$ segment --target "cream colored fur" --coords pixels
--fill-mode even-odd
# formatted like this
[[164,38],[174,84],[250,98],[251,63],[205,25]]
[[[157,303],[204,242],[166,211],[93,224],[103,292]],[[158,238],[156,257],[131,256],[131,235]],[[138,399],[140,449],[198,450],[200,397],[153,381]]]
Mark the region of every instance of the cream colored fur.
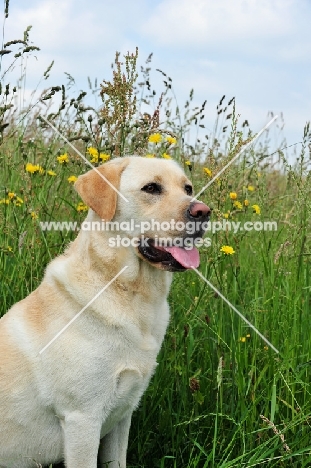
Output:
[[[147,386],[156,366],[156,360],[169,320],[168,296],[172,274],[146,262],[133,247],[110,248],[108,243],[111,232],[81,231],[65,252],[48,265],[42,283],[34,292],[11,308],[0,321],[0,468],[30,468],[64,460],[68,468],[96,468],[98,452],[102,467],[121,468],[126,467],[126,452],[131,416]],[[100,169],[127,199],[127,203],[91,171],[77,179],[77,190],[91,208],[86,219],[90,221],[99,220],[104,216],[120,221],[134,218],[137,222],[154,218],[160,221],[183,220],[184,212],[191,199],[184,191],[184,184],[189,182],[177,164],[172,161],[130,157],[111,161]],[[129,267],[81,315],[77,320],[40,355],[42,348],[125,266]],[[166,191],[158,202],[150,202],[147,195],[141,191],[142,185],[159,179]],[[136,233],[120,233],[125,237],[139,234],[139,228]]]

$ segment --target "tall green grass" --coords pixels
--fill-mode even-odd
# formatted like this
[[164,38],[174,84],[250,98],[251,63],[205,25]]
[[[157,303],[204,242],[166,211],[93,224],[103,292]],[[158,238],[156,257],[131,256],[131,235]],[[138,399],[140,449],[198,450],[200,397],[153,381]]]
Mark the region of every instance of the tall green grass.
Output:
[[[277,221],[277,231],[220,231],[211,235],[211,247],[201,249],[201,272],[280,352],[276,354],[194,272],[176,273],[170,297],[171,321],[158,361],[158,368],[133,418],[128,455],[129,467],[164,467],[307,467],[311,465],[311,407],[310,400],[311,330],[310,311],[311,307],[310,218],[309,125],[305,126],[301,153],[296,163],[289,163],[279,148],[279,165],[275,168],[268,156],[269,148],[266,143],[248,150],[200,198],[214,208],[212,221],[221,220],[226,216],[232,221]],[[204,104],[198,108],[192,107],[193,91],[182,108],[176,103],[171,79],[162,72],[164,83],[163,91],[157,94],[150,85],[150,56],[142,70],[142,82],[138,83],[136,71],[137,52],[124,57],[125,71],[117,53],[113,78],[102,85],[102,108],[94,109],[86,104],[84,92],[70,98],[65,84],[46,91],[41,98],[51,103],[47,108],[30,107],[18,112],[13,96],[21,90],[2,80],[2,113],[0,157],[0,265],[1,314],[5,313],[10,306],[30,293],[40,282],[47,263],[62,251],[75,234],[71,232],[42,232],[38,221],[83,221],[86,212],[76,210],[80,201],[67,178],[77,176],[88,169],[78,155],[47,126],[40,113],[57,127],[94,165],[101,164],[100,152],[112,157],[135,153],[142,155],[153,154],[158,157],[168,154],[182,165],[198,191],[219,171],[253,136],[246,121],[241,124],[236,114],[235,101],[222,98],[217,108],[214,131],[204,136]],[[185,136],[190,129],[198,132],[191,144],[185,144]],[[149,135],[160,134],[163,141],[158,144],[149,143]],[[219,249],[226,244],[236,252],[228,256]],[[27,171],[27,163],[40,166],[43,170]],[[56,157],[68,154],[68,162],[60,163]],[[165,136],[176,138],[176,145],[169,143]],[[255,212],[252,205],[258,205],[261,214]],[[52,104],[59,93],[61,101]],[[27,47],[28,32],[22,47]],[[233,205],[238,200],[243,207]]]

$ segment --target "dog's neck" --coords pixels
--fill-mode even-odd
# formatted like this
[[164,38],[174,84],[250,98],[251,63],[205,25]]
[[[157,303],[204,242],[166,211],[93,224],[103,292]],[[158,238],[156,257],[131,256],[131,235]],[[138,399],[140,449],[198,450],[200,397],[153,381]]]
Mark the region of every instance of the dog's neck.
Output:
[[[136,247],[130,246],[123,246],[117,243],[114,239],[125,237],[124,232],[96,229],[105,225],[93,210],[89,210],[86,220],[82,225],[82,228],[74,242],[68,248],[67,253],[77,258],[85,264],[85,274],[89,273],[93,276],[94,274],[101,278],[103,283],[109,281],[118,275],[121,270],[125,268],[124,272],[116,279],[117,283],[126,290],[139,291],[148,294],[153,285],[161,289],[162,293],[167,297],[172,279],[172,273],[158,269],[139,257]],[[115,247],[111,246],[115,242]]]

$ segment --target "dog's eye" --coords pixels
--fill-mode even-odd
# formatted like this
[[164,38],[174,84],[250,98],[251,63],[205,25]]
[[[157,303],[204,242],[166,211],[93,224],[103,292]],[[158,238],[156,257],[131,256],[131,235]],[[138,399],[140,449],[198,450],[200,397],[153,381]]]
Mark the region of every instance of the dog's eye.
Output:
[[162,193],[162,188],[160,184],[156,183],[148,183],[140,190],[142,190],[148,193],[158,195]]
[[188,195],[192,195],[193,191],[192,186],[188,184],[186,185],[185,186],[185,190],[187,194]]

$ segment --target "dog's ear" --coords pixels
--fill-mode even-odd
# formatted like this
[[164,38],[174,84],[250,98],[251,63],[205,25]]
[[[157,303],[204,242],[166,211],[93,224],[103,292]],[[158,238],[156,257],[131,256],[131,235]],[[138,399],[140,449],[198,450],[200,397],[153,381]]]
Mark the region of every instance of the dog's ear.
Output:
[[80,176],[75,183],[75,188],[85,204],[95,211],[100,218],[109,221],[113,218],[116,208],[118,191],[120,183],[121,174],[128,164],[129,162],[128,157],[121,160],[109,162]]

